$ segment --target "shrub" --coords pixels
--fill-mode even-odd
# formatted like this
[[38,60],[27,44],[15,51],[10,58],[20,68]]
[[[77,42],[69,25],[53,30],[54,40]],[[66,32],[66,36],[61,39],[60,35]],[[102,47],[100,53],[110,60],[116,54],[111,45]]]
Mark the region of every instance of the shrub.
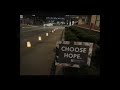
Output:
[[79,40],[79,41],[90,42],[97,43],[98,42],[100,38],[99,37],[99,33],[94,31],[88,30],[74,26],[72,26],[68,28],[72,31],[71,32],[75,34]]
[[[65,29],[65,40],[70,41],[78,41],[85,42],[89,42],[98,43],[96,44],[100,45],[100,36],[99,32],[97,32],[93,31],[80,28],[75,26],[72,26],[68,28],[67,26]],[[80,75],[98,75],[100,72],[99,68],[100,70],[100,48],[98,48],[97,50],[96,48],[95,54],[96,52],[95,56],[92,56],[91,61],[91,65],[90,67],[86,65],[81,66],[80,69],[69,68],[68,66],[68,69],[64,69],[64,74]]]
[[67,28],[65,31],[65,40],[68,41],[78,41],[79,40],[74,33],[72,33],[70,29]]

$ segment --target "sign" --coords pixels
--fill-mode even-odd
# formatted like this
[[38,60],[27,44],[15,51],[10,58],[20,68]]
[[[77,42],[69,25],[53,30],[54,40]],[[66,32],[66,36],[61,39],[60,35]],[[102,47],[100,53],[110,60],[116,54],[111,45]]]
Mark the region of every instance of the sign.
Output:
[[90,47],[86,46],[81,45],[83,46],[79,45],[70,45],[60,44],[59,49],[59,62],[62,63],[69,63],[82,64],[86,64],[87,63],[87,59],[89,48]]
[[90,63],[92,52],[93,43],[85,42],[76,42],[64,41],[60,41],[57,43],[58,49],[58,56],[57,63],[61,63],[60,64],[64,63],[72,65],[72,64],[76,64],[80,66],[81,65],[86,65],[86,64],[90,65]]

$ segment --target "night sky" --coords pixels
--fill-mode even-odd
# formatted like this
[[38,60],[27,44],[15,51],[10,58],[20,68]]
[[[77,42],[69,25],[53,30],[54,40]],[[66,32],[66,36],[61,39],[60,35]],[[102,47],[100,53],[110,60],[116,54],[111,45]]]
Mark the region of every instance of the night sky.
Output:
[[37,11],[33,10],[27,10],[29,9],[25,10],[20,10],[20,15],[33,15],[46,16],[58,16],[71,15],[78,15],[79,14],[80,15],[82,13],[78,14],[80,13],[72,10],[44,10],[46,11],[42,10],[35,10]]
[[46,16],[63,16],[67,14],[67,12],[59,11],[24,11],[20,14],[23,15],[33,15]]

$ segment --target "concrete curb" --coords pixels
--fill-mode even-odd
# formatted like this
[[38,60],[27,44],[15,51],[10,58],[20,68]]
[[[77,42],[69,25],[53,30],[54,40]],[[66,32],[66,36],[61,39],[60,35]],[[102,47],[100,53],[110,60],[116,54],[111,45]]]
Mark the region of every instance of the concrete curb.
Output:
[[[52,64],[51,68],[50,75],[62,75],[62,66],[58,65],[57,67],[55,64],[56,58],[56,54],[55,56],[54,61]],[[65,28],[62,32],[62,34],[60,40],[60,41],[63,40],[64,42],[64,34]]]
[[[64,75],[62,74],[63,72],[62,69],[63,69],[63,66],[62,65],[55,65],[55,75]],[[64,41],[64,32],[65,32],[65,28],[62,33],[62,32],[61,41]],[[54,64],[56,63],[54,62]],[[56,56],[55,57],[56,57]],[[56,58],[55,58],[56,59]]]
[[62,33],[62,36],[61,41],[64,41],[64,38],[65,28]]

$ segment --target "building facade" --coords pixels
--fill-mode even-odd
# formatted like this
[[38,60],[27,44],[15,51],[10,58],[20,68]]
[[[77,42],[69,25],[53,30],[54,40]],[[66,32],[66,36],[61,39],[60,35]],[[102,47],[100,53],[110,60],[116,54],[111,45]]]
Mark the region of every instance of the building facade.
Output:
[[46,17],[46,23],[52,23],[61,24],[65,24],[65,18],[63,17]]
[[78,23],[79,16],[77,15],[65,15],[65,24],[70,26],[75,24]]
[[79,16],[78,25],[86,27],[91,29],[95,29],[100,30],[100,15],[81,15]]

